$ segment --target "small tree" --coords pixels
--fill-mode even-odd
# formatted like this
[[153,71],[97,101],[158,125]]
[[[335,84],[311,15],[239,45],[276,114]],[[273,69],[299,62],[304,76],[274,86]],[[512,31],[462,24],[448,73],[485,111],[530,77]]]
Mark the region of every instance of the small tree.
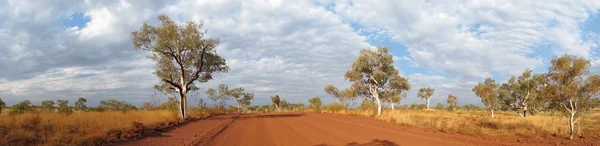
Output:
[[203,99],[204,98],[199,98],[199,100],[198,107],[201,108],[206,108],[207,105],[206,104]]
[[52,100],[44,100],[46,101],[42,101],[41,104],[41,108],[42,112],[52,112],[52,111],[54,108],[55,102]]
[[356,92],[351,88],[347,88],[340,91],[335,86],[331,85],[327,85],[326,87],[325,85],[324,91],[332,96],[339,104],[344,106],[345,108],[348,106],[348,102],[355,100],[356,96]]
[[1,99],[3,98],[0,98],[0,113],[1,115],[2,111],[6,106],[5,102]]
[[85,111],[87,110],[87,106],[85,104],[87,101],[88,100],[82,97],[80,97],[75,103],[74,109],[77,111]]
[[574,135],[574,126],[589,110],[593,105],[593,99],[598,98],[598,94],[600,91],[600,75],[594,74],[590,76],[589,71],[590,61],[583,58],[570,55],[565,55],[560,57],[555,57],[551,60],[552,65],[549,69],[548,75],[549,79],[548,87],[544,90],[549,100],[556,105],[560,106],[559,110],[561,110],[568,119],[568,123],[570,139],[573,139]]
[[435,108],[438,110],[443,110],[445,106],[443,106],[445,105],[441,103],[437,103]]
[[489,111],[491,111],[491,118],[494,118],[494,111],[497,106],[498,102],[498,96],[497,92],[498,84],[496,84],[494,79],[488,78],[486,78],[484,83],[480,83],[473,88],[472,90],[476,95],[482,99],[482,101]]
[[68,100],[57,100],[59,107],[59,113],[67,114],[71,114],[72,113],[72,109],[68,106]]
[[[538,96],[546,83],[546,76],[542,74],[537,74],[533,75],[532,70],[528,69],[520,75],[517,79],[513,76],[508,82],[509,87],[511,96],[514,97],[514,103],[511,103],[512,109],[516,111],[522,117],[526,117],[528,112],[531,113],[536,113],[536,111],[540,110],[540,104],[536,104],[542,100]],[[501,93],[503,91],[498,91],[502,94],[507,94],[505,93]],[[501,96],[505,96],[507,95],[499,95]]]
[[447,106],[448,110],[452,111],[456,110],[457,102],[457,97],[451,94],[449,94],[448,97],[447,101],[448,107]]
[[29,100],[25,100],[21,102],[12,106],[12,110],[8,113],[12,115],[18,114],[22,114],[31,112],[35,112],[35,108],[34,110],[32,103]]
[[279,111],[280,111],[280,107],[281,101],[280,97],[277,95],[273,96],[270,97],[270,98],[272,102],[272,105],[276,107],[275,108]]
[[224,84],[220,84],[218,87],[218,91],[212,88],[208,89],[206,93],[209,97],[215,104],[215,106],[219,108],[220,109],[224,109],[225,107],[226,102],[231,99],[232,95],[236,94],[236,96],[240,97],[243,93],[243,88],[235,88],[231,90],[230,91],[228,86]]
[[226,61],[216,53],[216,47],[219,43],[218,39],[205,38],[207,32],[202,29],[202,23],[189,21],[183,25],[178,24],[165,15],[159,15],[158,18],[160,25],[156,26],[152,26],[147,23],[143,24],[139,31],[131,32],[131,36],[134,46],[137,50],[143,50],[153,52],[149,57],[156,63],[156,70],[154,73],[160,80],[160,85],[169,92],[179,92],[180,101],[180,114],[181,118],[187,118],[187,92],[199,89],[195,86],[194,82],[204,83],[212,79],[212,74],[219,72],[226,72],[230,69],[226,65]]
[[426,100],[427,109],[429,109],[430,105],[430,100],[434,93],[434,90],[436,90],[430,87],[426,87],[428,88],[423,88],[419,89],[418,93],[418,97]]
[[310,98],[309,101],[310,105],[309,103],[309,108],[313,109],[316,112],[320,112],[322,103],[321,99],[318,97],[312,97],[314,98]]
[[235,99],[237,107],[236,106],[238,114],[240,111],[241,113],[241,110],[246,108],[251,102],[251,101],[254,97],[254,94],[252,93],[244,93],[244,88],[240,87],[239,88],[235,88],[229,91],[229,95],[230,95]]
[[399,72],[394,65],[393,55],[388,53],[388,47],[377,47],[377,50],[369,49],[363,49],[360,53],[359,57],[354,61],[350,69],[345,74],[345,79],[353,82],[352,88],[362,97],[374,98],[377,104],[377,115],[380,116],[382,111],[382,101],[386,101],[389,96],[381,96],[384,95],[397,95],[410,89],[410,85],[408,79],[399,75]]

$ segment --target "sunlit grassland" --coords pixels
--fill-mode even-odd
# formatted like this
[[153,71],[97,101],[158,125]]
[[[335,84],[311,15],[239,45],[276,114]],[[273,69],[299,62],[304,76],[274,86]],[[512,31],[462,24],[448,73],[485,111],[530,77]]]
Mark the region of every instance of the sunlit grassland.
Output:
[[[107,138],[107,133],[114,131],[118,131],[131,129],[133,121],[141,123],[146,127],[153,126],[160,124],[177,121],[179,119],[176,111],[162,110],[135,110],[126,112],[120,111],[90,112],[78,112],[67,115],[55,112],[47,113],[30,113],[18,115],[10,115],[3,113],[0,116],[0,145],[28,145],[32,144],[43,145],[89,145],[103,143]],[[195,117],[205,117],[209,115],[209,111],[196,109],[198,110],[190,110],[190,116]]]
[[[502,136],[512,136],[534,138],[543,138],[547,139],[568,138],[568,133],[567,118],[560,113],[554,113],[546,112],[533,116],[528,116],[523,118],[513,112],[497,112],[495,119],[489,118],[489,112],[483,111],[456,111],[452,112],[444,110],[387,110],[383,112],[381,116],[375,116],[375,111],[371,110],[353,110],[343,111],[334,112],[336,113],[371,117],[390,122],[408,126],[436,129],[441,131],[462,133],[470,135],[478,135],[480,134]],[[586,115],[581,121],[576,124],[576,135],[585,137],[587,139],[596,139],[600,140],[600,110],[593,110]],[[332,111],[323,111],[332,113]]]

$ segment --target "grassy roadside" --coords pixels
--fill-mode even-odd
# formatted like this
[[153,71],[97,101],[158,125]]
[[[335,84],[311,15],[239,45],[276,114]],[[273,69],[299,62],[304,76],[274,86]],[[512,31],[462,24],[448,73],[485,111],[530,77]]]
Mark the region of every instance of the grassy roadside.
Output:
[[[143,124],[144,127],[150,127],[180,120],[175,111],[161,110],[135,110],[126,112],[118,111],[92,112],[73,113],[69,115],[54,113],[43,113],[14,115],[10,116],[5,114],[0,115],[0,145],[95,145],[103,143],[107,143],[109,137],[108,133],[116,131],[125,131],[130,130],[134,127],[132,123],[137,122]],[[199,118],[206,117],[218,111],[210,110],[192,109],[189,113],[191,117],[195,117]]]
[[[387,110],[380,116],[375,116],[375,111],[367,110],[329,111],[326,110],[322,112],[364,116],[376,118],[382,120],[402,125],[426,128],[430,128],[442,131],[453,132],[475,135],[481,134],[499,136],[511,136],[532,138],[555,139],[567,138],[568,134],[568,130],[566,118],[558,114],[554,115],[549,113],[545,113],[534,116],[530,116],[523,118],[517,115],[513,112],[503,112],[497,113],[494,119],[489,118],[489,114],[484,111],[457,111],[453,112],[442,110]],[[576,135],[581,138],[597,140],[600,140],[600,111],[592,111],[576,125]]]

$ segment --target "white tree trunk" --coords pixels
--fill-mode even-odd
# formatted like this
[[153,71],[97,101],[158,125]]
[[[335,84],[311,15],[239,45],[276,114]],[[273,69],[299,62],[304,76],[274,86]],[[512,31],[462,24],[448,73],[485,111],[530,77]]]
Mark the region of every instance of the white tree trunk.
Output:
[[378,95],[374,96],[376,100],[377,104],[377,115],[380,116],[382,112],[381,100],[380,100]]
[[430,99],[432,98],[428,98],[426,99],[427,103],[427,109],[430,109],[430,105],[429,107],[430,103]]
[[494,110],[492,108],[491,113],[491,118],[494,118]]
[[391,106],[392,110],[395,110],[395,103],[391,103]]
[[569,126],[570,140],[573,140],[574,136],[574,119],[575,113],[573,112],[571,112],[571,114],[569,118]]

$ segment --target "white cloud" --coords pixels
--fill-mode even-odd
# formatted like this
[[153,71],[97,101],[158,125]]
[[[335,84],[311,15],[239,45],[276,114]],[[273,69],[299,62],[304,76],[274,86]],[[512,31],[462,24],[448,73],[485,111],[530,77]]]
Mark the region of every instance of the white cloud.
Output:
[[[134,50],[129,39],[129,32],[139,29],[143,22],[156,23],[155,17],[162,12],[179,22],[191,20],[204,22],[210,36],[221,40],[221,44],[218,48],[218,53],[226,59],[231,71],[227,74],[218,74],[213,80],[199,86],[203,90],[223,83],[235,87],[245,87],[247,91],[257,93],[256,102],[260,104],[268,102],[268,96],[278,94],[289,101],[304,102],[311,96],[325,96],[322,89],[327,83],[339,86],[347,86],[347,82],[343,81],[343,74],[361,48],[369,47],[365,37],[358,35],[335,14],[313,3],[302,1],[295,2],[279,1],[235,1],[231,0],[210,2],[209,1],[190,1],[172,2],[153,1],[147,2],[123,1],[87,1],[72,6],[91,19],[84,27],[76,29],[60,26],[57,20],[49,20],[52,25],[40,28],[44,30],[52,29],[59,34],[40,32],[16,32],[12,34],[23,33],[31,38],[23,39],[31,42],[23,48],[30,49],[34,46],[40,46],[42,53],[30,57],[20,58],[21,62],[33,61],[31,67],[22,69],[29,74],[19,78],[10,76],[0,84],[2,94],[14,102],[23,97],[30,97],[37,101],[55,97],[36,97],[43,93],[52,96],[69,96],[67,98],[89,95],[95,101],[113,98],[134,101],[148,99],[156,80],[152,73],[152,63],[144,57],[145,53]],[[32,41],[46,35],[61,42],[44,46]],[[62,55],[67,59],[50,58],[48,55],[59,52],[70,52]],[[0,41],[8,46],[18,45],[17,41]],[[42,63],[34,57],[47,57],[50,63]],[[11,31],[13,26],[1,26]],[[17,68],[24,64],[6,68]],[[17,15],[22,18],[30,15]],[[21,49],[17,52],[28,52]],[[141,63],[136,66],[131,63]]]
[[542,59],[527,57],[533,53],[534,48],[546,43],[554,43],[552,48],[558,52],[571,53],[588,57],[593,46],[586,40],[581,39],[580,25],[592,14],[596,13],[600,5],[598,1],[530,1],[515,3],[510,1],[372,1],[356,0],[358,1],[336,2],[334,11],[347,20],[365,25],[383,28],[393,33],[394,39],[399,41],[407,47],[411,57],[418,64],[433,70],[441,70],[453,75],[471,78],[491,77],[493,73],[506,73],[506,75],[514,75],[527,68],[534,68],[542,64]]

